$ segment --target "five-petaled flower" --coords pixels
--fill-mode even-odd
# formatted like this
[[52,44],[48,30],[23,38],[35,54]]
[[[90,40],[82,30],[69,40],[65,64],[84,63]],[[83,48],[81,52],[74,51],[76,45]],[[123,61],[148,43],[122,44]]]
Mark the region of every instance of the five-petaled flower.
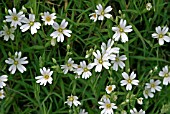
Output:
[[40,70],[41,76],[38,76],[34,78],[37,79],[36,83],[40,83],[40,85],[44,85],[45,86],[48,81],[49,84],[53,84],[52,83],[53,78],[51,77],[53,73],[54,72],[49,70],[51,69],[47,69],[44,67],[41,69]]
[[159,42],[159,45],[163,45],[164,43],[164,41],[169,42],[170,42],[170,37],[166,35],[169,29],[169,28],[165,26],[165,28],[164,26],[162,30],[160,26],[159,26],[154,29],[156,29],[156,33],[153,33],[152,36],[153,38],[157,38]]
[[78,97],[76,96],[70,95],[72,96],[68,96],[68,98],[66,102],[64,103],[66,103],[71,107],[74,103],[74,106],[77,106],[82,104],[78,101]]
[[72,30],[71,32],[71,30],[67,30],[66,28],[68,24],[68,22],[64,19],[63,19],[60,26],[58,23],[54,22],[55,23],[51,26],[57,31],[55,31],[49,35],[53,38],[57,38],[57,42],[63,42],[64,40],[64,35],[68,36],[66,37],[71,37]]
[[11,28],[13,25],[16,29],[17,25],[21,26],[22,24],[21,23],[23,19],[25,16],[21,10],[18,14],[16,11],[16,8],[13,8],[13,13],[9,8],[8,12],[10,15],[9,17],[9,15],[4,17],[6,17],[6,22],[11,22]]
[[43,12],[45,13],[41,16],[43,21],[45,22],[45,25],[53,25],[54,21],[55,18],[56,20],[56,15],[55,17],[56,13],[49,14],[51,13],[47,12]]
[[25,70],[26,72],[26,68],[21,64],[28,64],[28,61],[26,59],[28,58],[26,57],[21,58],[21,52],[15,52],[15,56],[10,58],[7,58],[9,59],[4,61],[8,64],[12,64],[11,65],[9,68],[9,72],[10,70],[11,74],[14,74],[16,71],[17,68],[22,74]]
[[122,86],[126,85],[126,90],[131,90],[132,88],[132,83],[134,85],[138,85],[139,81],[137,80],[135,80],[136,75],[133,71],[130,75],[130,76],[125,72],[123,72],[122,75],[125,80],[123,80],[119,83],[121,83],[121,87]]
[[112,27],[112,31],[116,32],[115,33],[113,36],[113,38],[116,42],[117,41],[121,38],[121,41],[124,43],[128,41],[128,37],[126,33],[130,32],[133,30],[131,28],[133,27],[131,25],[127,26],[126,25],[126,20],[121,19],[119,25],[116,27]]
[[31,31],[32,36],[33,34],[37,33],[37,29],[40,29],[41,24],[39,22],[35,22],[35,15],[33,14],[29,14],[29,19],[25,18],[27,17],[23,18],[23,23],[26,23],[24,24],[20,27],[20,28],[22,32],[24,32],[28,30],[29,28]]

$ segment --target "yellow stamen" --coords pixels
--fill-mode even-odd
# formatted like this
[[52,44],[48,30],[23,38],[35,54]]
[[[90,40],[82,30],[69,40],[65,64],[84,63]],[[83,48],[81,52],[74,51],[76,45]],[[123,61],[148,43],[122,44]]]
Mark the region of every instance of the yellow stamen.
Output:
[[102,64],[103,62],[101,58],[99,61],[98,59],[99,64]]
[[103,10],[101,13],[101,15],[104,15],[105,14]]
[[49,16],[47,16],[46,19],[46,21],[49,21],[47,22],[51,21],[51,17]]
[[163,38],[163,35],[161,34],[159,34],[159,38]]
[[89,70],[86,68],[84,68],[84,72],[87,72]]
[[128,79],[127,82],[130,83],[133,81],[130,79]]
[[74,99],[73,95],[72,97],[71,95],[69,98],[69,101],[73,101]]
[[151,84],[151,87],[154,88],[155,88],[155,84]]
[[17,65],[18,63],[18,61],[14,61],[14,64]]
[[49,75],[44,75],[44,77],[46,80],[49,79]]
[[62,30],[64,29],[60,28],[59,27],[58,32],[62,33],[64,31]]
[[68,63],[67,66],[70,67],[71,67],[71,64]]
[[112,91],[112,86],[109,86],[108,89],[110,91]]
[[17,16],[13,16],[13,19],[14,21],[18,21],[18,17]]
[[32,26],[34,25],[34,22],[30,22],[29,25]]
[[109,103],[107,103],[106,106],[107,109],[110,109],[111,108],[111,104]]

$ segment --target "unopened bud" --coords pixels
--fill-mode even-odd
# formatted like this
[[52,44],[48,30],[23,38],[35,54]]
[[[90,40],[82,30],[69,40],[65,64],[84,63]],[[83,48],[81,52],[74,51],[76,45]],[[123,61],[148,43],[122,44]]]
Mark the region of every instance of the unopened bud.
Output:
[[6,7],[5,8],[5,13],[8,14],[8,11]]
[[51,41],[51,45],[54,46],[56,45],[56,38],[52,38]]
[[52,12],[55,13],[56,12],[54,7],[52,7]]
[[143,104],[143,98],[141,97],[137,99],[137,103],[141,105]]
[[70,49],[70,45],[68,43],[67,48],[68,51]]
[[21,10],[25,13],[27,13],[27,10],[23,5]]

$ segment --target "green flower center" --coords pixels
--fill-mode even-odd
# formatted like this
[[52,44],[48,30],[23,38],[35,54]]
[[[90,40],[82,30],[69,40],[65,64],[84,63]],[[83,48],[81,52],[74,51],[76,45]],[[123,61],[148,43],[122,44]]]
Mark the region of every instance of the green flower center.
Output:
[[71,64],[68,63],[67,66],[70,67],[71,67]]
[[2,96],[3,95],[0,91],[0,96]]
[[104,15],[105,14],[103,10],[101,13],[101,15]]
[[13,16],[13,19],[14,21],[18,21],[18,17],[17,16]]
[[125,31],[121,28],[119,28],[120,33],[121,32],[123,32]]
[[64,31],[62,30],[64,29],[60,28],[59,27],[58,32],[62,33]]
[[44,77],[46,80],[49,79],[49,75],[44,75]]
[[84,72],[87,72],[89,70],[86,68],[84,68]]
[[46,21],[49,21],[47,22],[51,21],[51,17],[49,16],[47,16],[46,19]]
[[98,60],[99,64],[102,64],[103,63],[102,59],[100,59]]
[[127,82],[130,83],[133,81],[130,79],[128,79]]
[[164,77],[168,77],[169,76],[167,72],[164,76]]
[[17,65],[18,63],[18,61],[14,61],[14,65]]
[[145,94],[149,95],[148,94],[148,90],[145,90]]
[[98,16],[95,14],[93,14],[93,17],[96,18]]
[[110,109],[111,108],[111,104],[109,103],[107,103],[106,106],[107,109]]
[[10,30],[6,31],[7,36],[8,35],[12,34],[11,33]]
[[73,101],[74,99],[73,95],[72,97],[71,95],[69,98],[69,101]]
[[118,56],[117,58],[116,56],[115,61],[118,62],[119,60]]
[[34,22],[30,22],[29,25],[32,26],[34,25]]
[[161,34],[159,34],[159,38],[163,38],[163,35]]
[[155,88],[155,84],[151,84],[151,88]]

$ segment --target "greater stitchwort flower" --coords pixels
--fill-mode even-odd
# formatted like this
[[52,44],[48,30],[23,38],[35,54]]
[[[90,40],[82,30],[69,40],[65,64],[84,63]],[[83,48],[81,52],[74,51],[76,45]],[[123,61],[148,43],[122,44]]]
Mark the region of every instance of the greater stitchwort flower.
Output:
[[99,50],[95,51],[97,52],[93,52],[93,54],[95,57],[93,65],[97,67],[95,67],[95,72],[101,72],[102,68],[102,66],[107,69],[109,69],[109,65],[110,67],[111,65],[108,60],[108,54],[101,55],[101,54]]
[[168,85],[170,82],[170,73],[168,67],[168,65],[167,65],[161,69],[164,71],[160,71],[159,74],[160,77],[164,77],[163,81],[163,85]]
[[123,72],[122,75],[125,80],[123,80],[119,83],[121,83],[121,87],[122,86],[126,85],[126,90],[131,90],[132,88],[132,83],[134,85],[138,85],[139,81],[138,80],[134,80],[136,76],[136,75],[133,71],[130,75],[130,76],[125,72]]
[[80,109],[80,110],[79,114],[88,114],[88,112],[85,112],[85,109]]
[[13,34],[15,30],[15,28],[14,27],[8,28],[5,24],[3,27],[4,30],[2,32],[2,36],[4,36],[4,40],[7,41],[8,41],[10,37],[11,41],[12,39],[13,41],[15,36]]
[[92,13],[88,15],[92,17],[89,18],[92,20],[94,20],[94,22],[96,22],[98,17],[97,13]]
[[33,34],[37,33],[37,29],[40,29],[41,24],[39,22],[35,22],[35,15],[33,14],[29,14],[29,19],[25,18],[23,19],[23,23],[26,23],[20,27],[21,31],[24,32],[28,30],[29,28],[31,31],[32,36]]
[[67,74],[68,71],[73,71],[73,68],[77,68],[77,64],[74,64],[74,60],[71,59],[73,58],[69,58],[68,63],[67,61],[66,65],[61,65],[61,69],[63,69],[64,74]]
[[43,12],[45,13],[41,16],[43,21],[45,22],[45,25],[53,25],[54,21],[55,18],[56,20],[56,15],[55,17],[56,13],[49,14],[51,13],[47,12]]
[[133,114],[145,114],[145,110],[144,112],[142,109],[138,112],[136,108],[134,108],[130,110],[130,113]]
[[86,79],[90,77],[92,74],[90,71],[93,67],[93,65],[91,64],[86,65],[86,63],[87,62],[84,61],[80,62],[80,68],[77,69],[77,71],[78,75],[82,75],[82,78]]
[[158,85],[162,82],[159,80],[154,81],[154,79],[150,79],[150,83],[146,83],[146,88],[150,89],[152,90],[150,91],[155,93],[155,90],[160,91],[161,91],[162,87]]
[[5,98],[5,95],[3,94],[5,94],[3,89],[1,89],[0,92],[0,99],[1,99]]
[[152,36],[153,38],[157,38],[159,42],[159,45],[163,45],[164,43],[164,41],[169,42],[170,42],[170,37],[166,35],[169,29],[169,28],[165,26],[165,28],[164,26],[162,30],[160,26],[159,26],[155,28],[156,32],[157,33],[153,33]]
[[105,87],[107,88],[105,89],[107,93],[108,94],[109,94],[113,91],[115,91],[113,90],[117,87],[114,85],[110,85]]
[[15,56],[10,58],[7,58],[9,59],[4,61],[8,64],[11,64],[10,68],[9,66],[9,71],[12,73],[10,74],[14,74],[16,71],[17,68],[22,74],[25,70],[26,72],[26,68],[22,65],[24,64],[28,64],[28,61],[26,59],[28,58],[26,57],[21,58],[21,52],[15,52]]
[[115,106],[115,103],[111,103],[109,99],[105,99],[102,103],[102,101],[99,101],[98,104],[102,105],[98,107],[100,108],[98,109],[103,109],[101,112],[101,114],[114,114],[113,109],[117,109],[117,106]]
[[34,78],[37,79],[36,83],[40,83],[40,85],[44,85],[45,86],[47,82],[50,84],[52,84],[52,80],[53,80],[51,76],[52,76],[53,72],[54,71],[50,71],[50,69],[46,69],[44,66],[42,69],[40,69],[41,76],[38,76]]
[[125,66],[126,65],[122,62],[128,59],[127,58],[126,55],[119,56],[119,54],[117,54],[114,60],[110,62],[113,63],[113,68],[112,66],[113,70],[117,71],[118,69],[118,65],[122,70]]
[[68,22],[64,19],[63,19],[60,26],[58,23],[54,22],[53,26],[52,27],[57,31],[55,31],[49,35],[53,38],[57,38],[57,42],[63,42],[64,40],[64,35],[68,36],[66,37],[71,37],[71,34],[69,34],[73,32],[71,30],[67,30],[66,28],[68,24]]
[[106,7],[106,8],[105,10],[101,4],[99,4],[95,7],[97,7],[97,11],[96,9],[95,11],[98,16],[98,20],[104,20],[104,17],[109,18],[113,17],[112,16],[112,15],[108,13],[112,10],[112,7],[110,6]]
[[3,82],[6,82],[8,80],[8,76],[7,75],[4,75],[0,76],[0,88],[4,88],[3,87],[7,85]]
[[78,101],[78,97],[76,96],[70,95],[72,96],[68,96],[68,98],[66,102],[64,103],[66,103],[71,107],[74,103],[74,106],[77,106],[82,104]]
[[128,41],[128,37],[126,33],[130,32],[133,30],[131,28],[133,27],[131,25],[127,26],[126,25],[126,20],[121,19],[119,25],[116,27],[112,27],[112,31],[116,32],[115,33],[113,36],[113,38],[116,42],[117,41],[121,38],[121,41],[124,43]]
[[154,95],[151,91],[151,89],[146,88],[146,87],[145,85],[145,90],[143,92],[144,97],[147,99],[149,98],[147,97],[153,98],[154,96]]
[[11,22],[11,28],[13,25],[16,29],[17,25],[21,26],[21,23],[23,19],[25,16],[21,10],[18,14],[16,11],[16,8],[13,8],[13,13],[9,8],[8,13],[11,15],[9,16],[5,16],[6,18],[6,22]]

